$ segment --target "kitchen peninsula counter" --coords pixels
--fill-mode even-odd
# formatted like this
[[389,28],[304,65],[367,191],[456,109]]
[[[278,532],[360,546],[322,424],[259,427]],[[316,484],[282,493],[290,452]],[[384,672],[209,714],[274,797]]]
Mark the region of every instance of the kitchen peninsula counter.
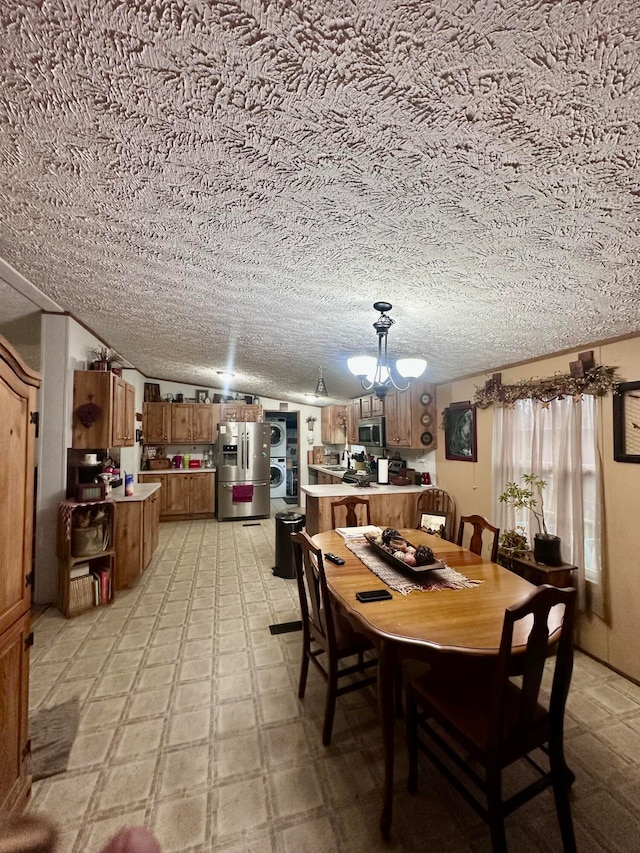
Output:
[[130,588],[148,566],[158,545],[159,512],[161,483],[137,483],[133,485],[134,492],[131,496],[125,495],[123,486],[115,487],[107,497],[115,502],[115,578],[114,589],[119,590]]
[[114,488],[105,498],[118,502],[125,502],[144,501],[161,488],[160,483],[143,483],[139,482],[134,485],[134,494],[129,496],[125,495],[123,485]]
[[417,512],[417,503],[419,495],[433,487],[411,485],[407,486],[382,485],[373,483],[367,487],[340,482],[335,484],[302,486],[301,491],[306,495],[306,530],[310,536],[332,529],[331,516],[331,503],[348,496],[356,495],[368,500],[371,514],[371,523],[383,527],[408,528],[415,527]]

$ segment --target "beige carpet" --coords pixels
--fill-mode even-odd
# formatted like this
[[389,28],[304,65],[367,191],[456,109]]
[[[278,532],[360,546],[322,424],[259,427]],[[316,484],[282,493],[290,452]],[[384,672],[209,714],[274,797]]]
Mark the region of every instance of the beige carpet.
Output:
[[32,776],[34,781],[50,777],[66,771],[70,752],[78,730],[80,715],[80,704],[77,696],[55,706],[34,711],[29,718],[29,735],[31,743]]

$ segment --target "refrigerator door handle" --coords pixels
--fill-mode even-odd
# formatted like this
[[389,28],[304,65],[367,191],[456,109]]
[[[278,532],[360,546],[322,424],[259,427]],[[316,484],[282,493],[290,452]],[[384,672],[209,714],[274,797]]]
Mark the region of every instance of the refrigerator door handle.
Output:
[[247,471],[249,470],[250,456],[250,449],[249,434],[245,432],[246,450],[246,467]]

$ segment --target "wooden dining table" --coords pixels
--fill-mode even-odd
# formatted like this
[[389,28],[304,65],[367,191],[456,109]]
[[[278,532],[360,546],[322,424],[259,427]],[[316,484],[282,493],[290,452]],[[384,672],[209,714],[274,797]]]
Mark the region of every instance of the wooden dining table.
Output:
[[[357,557],[347,548],[345,540],[335,531],[320,532],[313,537],[314,544],[325,552],[331,552],[346,560],[342,567],[324,560],[329,590],[355,627],[371,639],[378,652],[378,694],[384,749],[385,782],[380,827],[383,837],[388,840],[391,828],[396,714],[394,698],[397,668],[404,659],[425,660],[435,665],[463,663],[462,671],[489,665],[499,652],[505,609],[526,597],[536,587],[514,573],[455,544],[415,529],[405,529],[398,532],[413,545],[427,544],[438,559],[468,578],[480,582],[467,589],[414,590],[406,596],[388,587]],[[362,604],[355,596],[358,591],[388,588],[393,599]],[[524,645],[529,628],[525,624],[514,637],[514,649]],[[429,582],[428,573],[414,579]]]

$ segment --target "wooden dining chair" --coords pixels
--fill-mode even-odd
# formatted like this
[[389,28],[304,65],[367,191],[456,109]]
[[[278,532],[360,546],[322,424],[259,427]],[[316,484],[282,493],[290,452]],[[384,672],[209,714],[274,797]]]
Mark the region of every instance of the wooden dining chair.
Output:
[[[369,668],[377,666],[377,658],[364,659],[364,653],[373,648],[368,639],[354,629],[329,595],[321,550],[315,547],[311,539],[305,531],[291,534],[295,562],[302,621],[303,641],[302,657],[298,695],[300,699],[304,698],[310,660],[315,665],[327,683],[327,689],[322,739],[323,745],[328,746],[331,740],[336,700],[338,696],[375,683],[376,675],[366,675]],[[341,660],[355,656],[358,660],[353,664],[340,667]],[[338,685],[339,680],[354,675],[361,676],[343,685]]]
[[442,537],[448,540],[453,540],[455,528],[455,515],[456,511],[455,502],[451,495],[441,489],[434,488],[420,494],[417,501],[416,529],[422,528],[422,518],[423,514],[439,513],[447,516],[445,527],[445,535]]
[[478,555],[482,555],[483,539],[483,534],[486,530],[491,534],[493,538],[491,546],[490,556],[491,562],[496,562],[498,550],[499,542],[500,529],[490,524],[487,519],[479,515],[472,515],[468,516],[461,516],[458,532],[457,544],[462,546],[463,540],[465,523],[473,526],[473,531],[468,549]]
[[[371,524],[370,509],[368,500],[359,497],[355,496],[348,496],[340,500],[331,503],[331,512],[332,528],[336,530],[336,507],[346,507],[346,519],[345,524],[340,526],[352,527]],[[360,510],[361,516],[366,516],[366,521],[359,521],[356,509],[360,504],[366,509]]]
[[[546,788],[552,785],[564,850],[573,853],[576,848],[569,798],[569,789],[574,777],[565,762],[563,751],[563,728],[565,707],[573,666],[573,635],[576,590],[543,585],[535,589],[523,600],[505,610],[501,641],[493,678],[486,678],[486,669],[475,679],[454,679],[443,669],[432,670],[407,685],[407,735],[409,751],[409,790],[416,793],[418,749],[426,754],[489,825],[494,853],[503,853],[507,850],[504,817]],[[502,793],[502,770],[521,759],[528,763],[525,786],[505,800]],[[552,683],[549,702],[544,701],[541,689],[549,649],[558,648],[552,664]],[[564,609],[561,626],[549,636],[548,624],[557,624],[558,616],[549,613],[557,606]],[[548,756],[549,769],[544,768],[529,753],[541,748]],[[468,780],[485,795],[481,800],[467,784]],[[530,767],[536,771],[536,778],[531,782]],[[484,773],[477,772],[478,764]]]

